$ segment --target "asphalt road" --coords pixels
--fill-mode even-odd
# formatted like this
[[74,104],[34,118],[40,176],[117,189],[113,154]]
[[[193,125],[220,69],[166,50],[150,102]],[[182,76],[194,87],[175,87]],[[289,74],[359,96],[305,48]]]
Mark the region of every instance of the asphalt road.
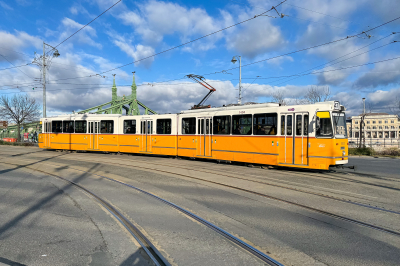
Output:
[[[44,170],[76,182],[109,201],[145,233],[173,265],[258,265],[262,263],[214,232],[145,194],[109,181],[103,177],[114,178],[151,193],[180,206],[211,222],[266,253],[286,265],[400,265],[400,236],[328,216],[297,205],[307,206],[381,227],[400,233],[400,186],[397,180],[378,176],[362,166],[381,162],[391,169],[385,176],[389,175],[398,160],[389,159],[357,158],[363,174],[359,175],[351,170],[344,173],[305,171],[272,170],[209,162],[174,159],[151,156],[141,156],[44,151],[37,148],[0,147],[0,211],[6,215],[0,215],[0,265],[15,262],[26,265],[125,265],[144,265],[148,262],[141,255],[140,249],[132,243],[124,230],[87,196],[53,177],[35,172],[31,168]],[[43,264],[42,260],[50,254],[53,261]],[[233,187],[246,189],[260,194],[253,194]],[[42,254],[41,246],[50,251]],[[135,260],[128,261],[132,256],[136,256]]]
[[102,210],[100,206],[86,195],[62,181],[58,180],[51,176],[26,169],[19,169],[13,166],[0,165],[0,265],[20,266],[31,265],[51,266],[58,265],[88,265],[92,266],[125,265],[150,265],[146,259],[142,257],[140,247],[134,244],[113,218]]
[[[356,165],[356,173],[368,174],[373,175],[389,177],[396,178],[400,178],[400,158],[388,158],[390,157],[377,158],[365,156],[359,157],[353,156],[349,156],[349,165]],[[352,170],[344,170],[347,172],[355,172]]]

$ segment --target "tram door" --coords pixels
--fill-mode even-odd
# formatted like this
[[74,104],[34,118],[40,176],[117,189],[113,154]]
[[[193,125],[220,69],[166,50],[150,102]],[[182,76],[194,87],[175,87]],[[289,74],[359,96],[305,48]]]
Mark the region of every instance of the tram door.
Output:
[[197,144],[197,155],[200,156],[211,157],[212,155],[212,138],[211,134],[212,130],[212,118],[210,117],[206,117],[204,118],[198,118],[198,126],[197,131],[198,129]]
[[293,115],[292,113],[290,114],[282,114],[281,117],[281,133],[282,137],[279,144],[280,145],[279,152],[279,163],[292,164],[293,164],[293,143],[294,145],[293,136]]
[[88,124],[89,142],[88,145],[90,150],[91,149],[94,150],[98,150],[99,148],[99,134],[98,136],[99,130],[99,126],[100,122],[98,121],[89,121]]
[[141,133],[140,146],[141,144],[140,151],[143,152],[152,152],[152,141],[153,125],[153,121],[151,120],[141,120],[141,126],[140,131],[141,129]]
[[51,138],[50,134],[51,130],[51,122],[44,122],[44,129],[43,134],[42,134],[44,139],[43,140],[44,144],[43,142],[44,147],[50,147],[51,143]]
[[293,133],[295,134],[295,138],[293,139],[294,143],[293,145],[294,149],[293,153],[294,157],[294,164],[299,165],[308,165],[308,128],[309,120],[308,122],[309,114],[307,113],[298,113],[294,114],[295,121]]

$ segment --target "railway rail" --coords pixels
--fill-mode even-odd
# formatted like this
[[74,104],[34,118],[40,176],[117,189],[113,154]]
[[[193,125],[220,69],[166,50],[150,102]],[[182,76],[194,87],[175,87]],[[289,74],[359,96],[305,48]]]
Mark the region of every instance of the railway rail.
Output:
[[[240,180],[248,181],[252,182],[281,188],[311,195],[314,195],[333,200],[363,207],[381,211],[400,215],[400,212],[383,207],[375,206],[361,202],[347,199],[321,193],[306,190],[273,183],[251,179],[227,174],[217,173],[212,171],[196,169],[197,172],[209,173]],[[140,160],[141,163],[162,166],[166,166],[170,167],[172,164],[163,164],[151,162],[151,163],[147,162],[144,160]],[[104,163],[125,166],[129,166],[131,165],[108,161]],[[192,168],[184,167],[177,165],[179,164],[174,164],[174,167],[177,168],[187,170],[193,170]],[[269,179],[275,181],[282,181],[273,178],[267,177],[262,177],[265,179]],[[128,162],[130,160],[118,159],[119,162]],[[378,186],[382,188],[388,188],[385,186]],[[294,173],[291,170],[290,173]],[[396,189],[395,187],[390,189]]]
[[[121,181],[116,179],[71,167],[69,169],[81,172],[106,179],[128,187],[151,197],[156,199],[164,204],[177,210],[178,211],[204,225],[222,236],[234,244],[258,258],[268,265],[275,266],[284,266],[282,264],[266,254],[226,231],[210,222],[183,208],[173,203],[146,191]],[[21,166],[26,168],[47,174],[60,179],[73,185],[84,191],[96,200],[114,216],[132,235],[140,244],[154,263],[158,266],[169,265],[169,263],[154,246],[144,235],[140,230],[136,227],[116,209],[112,205],[84,187],[76,183],[58,175],[31,167],[31,166]],[[4,164],[14,165],[19,167],[22,165],[8,162],[0,162]],[[60,166],[59,165],[46,162],[47,165]]]
[[[355,219],[333,213],[288,200],[258,192],[226,184],[220,182],[212,181],[205,179],[191,176],[170,171],[162,170],[149,167],[141,166],[134,166],[126,164],[119,163],[107,161],[105,163],[113,165],[124,166],[130,166],[136,168],[155,171],[184,177],[218,185],[232,189],[248,193],[270,199],[292,205],[327,216],[343,221],[387,233],[398,236],[400,236],[400,232],[365,222]],[[90,174],[100,176],[109,180],[117,182],[124,183],[124,182],[101,175],[95,174],[91,172],[87,172]],[[381,211],[386,211],[392,213],[398,214],[398,212],[382,209],[384,208],[377,208],[372,206],[368,206],[373,209]],[[85,171],[71,167],[69,169],[85,172]],[[161,164],[157,165],[164,166],[170,166],[172,165]],[[362,207],[368,207],[364,203]],[[56,166],[61,166],[56,164],[52,164]],[[253,182],[255,180],[248,180]],[[210,173],[214,174],[216,173],[208,172]],[[48,164],[50,162],[45,162]],[[154,165],[156,163],[151,163]],[[181,167],[180,167],[182,169],[186,169]],[[231,177],[238,178],[233,176]]]
[[[122,214],[116,209],[108,202],[94,193],[88,189],[76,183],[58,175],[45,171],[34,168],[28,166],[29,169],[55,177],[62,180],[67,183],[72,185],[77,188],[83,191],[92,198],[96,201],[103,207],[117,220],[121,223],[136,240],[141,246],[153,263],[157,266],[169,266],[171,265],[162,255],[158,250],[146,236]],[[10,165],[21,166],[18,164],[0,162],[0,163]]]

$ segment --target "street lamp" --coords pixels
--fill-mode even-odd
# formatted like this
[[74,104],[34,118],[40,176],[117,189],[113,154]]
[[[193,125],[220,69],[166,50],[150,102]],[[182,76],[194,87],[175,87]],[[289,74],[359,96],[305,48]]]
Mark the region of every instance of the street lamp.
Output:
[[239,57],[239,93],[238,104],[241,104],[242,97],[241,92],[241,56],[236,55],[235,57],[234,55],[231,61],[234,65],[237,61],[236,57]]
[[[54,47],[48,44],[43,42],[43,55],[40,55],[35,52],[35,57],[32,63],[37,65],[41,68],[43,76],[43,81],[42,79],[43,87],[43,118],[46,118],[46,67],[48,70],[51,64],[51,60],[60,56],[60,54],[58,50]],[[50,51],[46,53],[46,46],[50,47],[51,49]],[[51,54],[49,54],[53,51],[55,51]]]

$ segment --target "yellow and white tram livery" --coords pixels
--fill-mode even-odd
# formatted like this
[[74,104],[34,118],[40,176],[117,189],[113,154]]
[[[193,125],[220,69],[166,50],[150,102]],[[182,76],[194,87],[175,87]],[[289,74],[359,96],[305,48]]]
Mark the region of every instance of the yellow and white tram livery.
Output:
[[345,120],[345,108],[336,101],[331,101],[306,105],[284,106],[274,103],[231,106],[183,111],[178,114],[128,116],[112,114],[108,115],[92,114],[73,114],[41,119],[43,132],[39,137],[39,147],[47,149],[98,151],[152,154],[200,158],[292,167],[316,169],[327,169],[331,166],[340,165],[348,163],[348,143]]

